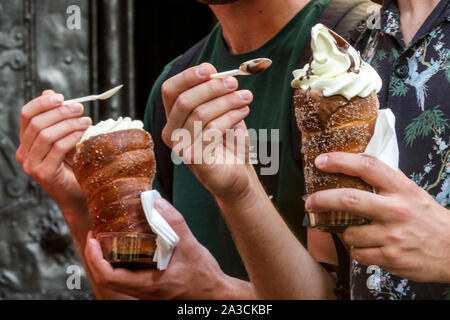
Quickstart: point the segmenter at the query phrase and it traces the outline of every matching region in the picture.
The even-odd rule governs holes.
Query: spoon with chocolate
[[[211,75],[211,78],[218,78],[228,76],[249,75],[253,75],[261,72],[269,68],[272,64],[272,60],[265,58],[258,58],[242,63],[238,69],[223,72]]]

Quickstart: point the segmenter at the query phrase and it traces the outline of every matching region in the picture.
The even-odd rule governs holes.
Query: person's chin
[[[227,4],[239,1],[240,0],[197,0],[198,2],[209,5]]]

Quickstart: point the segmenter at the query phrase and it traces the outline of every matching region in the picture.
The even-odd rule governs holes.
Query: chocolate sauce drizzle
[[[326,28],[336,41],[336,45],[339,51],[346,55],[350,60],[351,63],[349,68],[346,72],[351,73],[359,74],[359,70],[356,70],[356,63],[353,58],[348,51],[349,47],[350,49],[350,44],[343,38],[338,34],[332,30],[325,26],[324,27]],[[305,75],[305,76],[300,77],[299,81],[303,81],[306,76],[306,79],[310,79],[310,76],[313,74],[311,65],[314,57],[310,57],[309,62],[308,61],[309,67]],[[312,52],[312,47],[311,50]]]
[[[338,50],[346,55],[350,58],[351,63],[350,68],[346,71],[349,73],[353,72],[354,73],[358,74],[360,70],[356,70],[356,64],[352,56],[349,54],[348,49],[350,48],[350,44],[343,38],[335,32],[327,27],[325,25],[325,27],[334,38],[336,41]]]

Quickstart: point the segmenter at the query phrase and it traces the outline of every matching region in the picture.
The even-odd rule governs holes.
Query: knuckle
[[[389,232],[389,237],[392,241],[397,242],[402,242],[404,241],[406,237],[405,233],[402,229],[398,228],[394,228],[396,229],[391,230],[391,232]]]
[[[224,92],[224,87],[221,80],[216,79],[212,79],[214,80],[209,81],[207,85],[208,86],[208,90],[213,94],[220,94]]]
[[[175,106],[178,111],[182,113],[187,112],[185,111],[190,111],[191,105],[190,100],[187,96],[186,94],[182,93],[178,98],[176,101]]]
[[[412,217],[412,211],[409,205],[397,205],[397,207],[395,209],[395,213],[396,217],[402,221],[407,221],[411,219]]]
[[[374,158],[367,156],[363,156],[362,159],[362,169],[365,171],[367,171],[371,172],[375,170],[376,166],[376,162]]]
[[[238,94],[237,93],[235,94],[229,94],[227,95],[221,100],[222,106],[225,109],[232,109],[236,107],[246,105],[242,101]]]
[[[82,125],[81,124],[79,120],[80,119],[68,119],[70,120],[61,121],[60,124],[59,122],[55,128],[55,133],[58,132],[58,135],[62,135],[62,133],[64,133],[68,134],[77,129],[81,128]]]
[[[51,136],[48,130],[43,130],[39,133],[38,138],[38,140],[42,143],[50,143],[51,141]]]
[[[65,131],[72,131],[77,130],[83,128],[83,124],[80,120],[79,118],[75,118],[73,119],[72,119],[61,122],[61,129]]]
[[[29,120],[30,116],[30,114],[27,107],[25,106],[24,106],[21,111],[21,117],[25,120]]]
[[[31,119],[29,123],[29,128],[32,129],[30,130],[34,132],[38,132],[42,129],[41,128],[40,126],[37,118],[32,118],[34,119]]]
[[[38,181],[45,181],[48,175],[47,174],[45,170],[35,170],[35,174],[34,175]]]
[[[217,125],[216,121],[212,121],[208,123],[205,128],[205,131],[214,131],[219,129],[217,129]]]
[[[61,153],[65,151],[65,146],[64,141],[60,140],[56,142],[53,147],[54,149],[57,153]]]
[[[233,111],[229,112],[224,115],[224,119],[227,124],[231,124],[235,122],[237,119],[237,113]]]
[[[29,160],[25,160],[24,165],[23,163],[23,168],[25,173],[32,177],[34,177],[36,176],[34,170],[33,166],[32,166],[30,161]]]
[[[60,119],[64,119],[69,117],[71,114],[68,107],[58,107],[60,108],[56,108],[56,112],[57,112]]]
[[[168,222],[172,228],[177,227],[178,227],[186,225],[186,222],[184,218],[178,214],[175,215],[177,216],[167,219]]]
[[[192,115],[192,119],[195,121],[202,121],[206,119],[207,115],[207,111],[200,107],[197,107],[197,108],[193,110]]]
[[[346,189],[344,193],[342,199],[341,197],[343,204],[347,207],[354,207],[359,204],[360,200],[360,199],[359,195],[357,191],[353,189]]]
[[[422,207],[424,212],[430,212],[434,207],[436,203],[431,199],[430,199],[428,194],[425,194],[426,198],[420,200],[419,202],[419,206]]]
[[[170,95],[171,91],[170,86],[171,88],[170,83],[170,79],[169,79],[165,81],[164,82],[161,87],[161,92],[164,98],[165,97],[166,97]]]
[[[384,259],[390,263],[394,262],[398,260],[398,252],[396,248],[392,247],[382,247],[381,250]]]

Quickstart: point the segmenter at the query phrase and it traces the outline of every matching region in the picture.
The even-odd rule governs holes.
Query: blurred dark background
[[[135,22],[136,64],[137,65],[136,72],[138,117],[142,117],[144,108],[147,100],[150,88],[166,64],[184,52],[201,39],[207,35],[216,22],[214,17],[210,10],[206,5],[199,3],[194,0],[180,0],[158,1],[134,0],[136,16]]]

